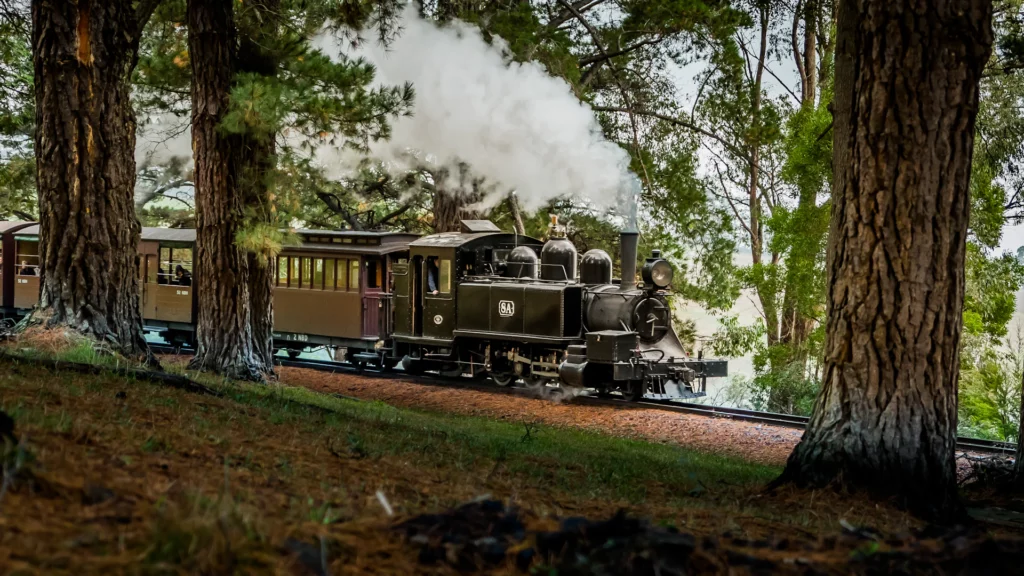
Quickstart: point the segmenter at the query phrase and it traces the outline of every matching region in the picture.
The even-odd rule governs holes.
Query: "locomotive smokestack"
[[[638,232],[630,230],[622,230],[620,233],[620,253],[622,274],[621,276],[620,291],[627,291],[636,288],[636,265],[638,249]]]
[[[626,214],[626,222],[620,233],[620,242],[621,276],[620,291],[626,291],[636,288],[636,265],[638,249],[637,205],[641,187],[639,179],[632,175],[624,191]]]

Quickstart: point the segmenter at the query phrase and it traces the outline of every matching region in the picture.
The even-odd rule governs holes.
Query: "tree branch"
[[[567,9],[575,15],[591,36],[597,48],[604,56],[613,73],[613,77],[620,90],[623,100],[626,105],[633,136],[636,157],[644,174],[644,181],[648,186],[650,192],[650,177],[643,161],[642,156],[637,125],[632,109],[632,104],[627,90],[614,64],[603,46],[598,32],[585,18],[582,13],[566,0],[557,0]]]
[[[164,0],[140,0],[136,9],[136,26],[140,36],[143,29],[149,21],[155,11]]]
[[[580,59],[578,64],[580,68],[623,55],[627,54],[644,46],[656,44],[660,42],[664,39],[664,35],[659,35],[658,37],[641,41],[623,48],[610,52],[602,53],[585,57]]]
[[[792,45],[794,57],[801,82],[801,86],[806,86],[807,76],[803,64],[798,41],[798,29],[802,4],[802,0],[797,0],[797,4],[794,8],[794,17],[792,27]],[[801,105],[803,100],[802,96],[797,100]]]
[[[752,163],[748,155],[743,151],[720,136],[702,128],[686,120],[647,110],[631,110],[623,107],[601,106],[592,106],[593,111],[631,113],[647,116],[659,119],[687,129],[712,139],[718,142],[728,149],[731,153],[735,154],[745,160],[748,164]]]
[[[376,224],[376,226],[380,226],[385,224],[390,221],[400,216],[409,210],[412,206],[412,201],[406,203],[397,209],[386,215],[379,220]]]

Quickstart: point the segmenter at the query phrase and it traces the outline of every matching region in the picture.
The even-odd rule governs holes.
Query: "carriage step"
[[[374,363],[379,362],[380,358],[379,354],[371,353],[357,353],[352,355],[352,361],[357,363],[362,362]]]

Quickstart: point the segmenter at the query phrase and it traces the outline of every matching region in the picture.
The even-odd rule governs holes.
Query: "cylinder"
[[[622,273],[620,284],[620,289],[624,291],[633,290],[636,286],[636,277],[638,246],[638,242],[639,236],[638,232],[624,230],[620,232],[620,253]]]
[[[511,251],[507,259],[505,276],[513,278],[537,278],[537,268],[538,258],[534,250],[527,246],[519,246]]]
[[[612,260],[608,253],[600,249],[591,249],[583,255],[580,266],[580,283],[587,285],[598,285],[611,284],[612,276]]]
[[[566,238],[553,237],[546,242],[541,251],[541,267],[540,276],[542,280],[563,281],[575,281],[576,277],[577,253],[575,246]]]

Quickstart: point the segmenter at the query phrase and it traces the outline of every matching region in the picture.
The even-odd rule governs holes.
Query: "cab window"
[[[439,293],[446,294],[450,294],[451,276],[451,260],[440,260],[439,264],[438,285],[438,289]]]

